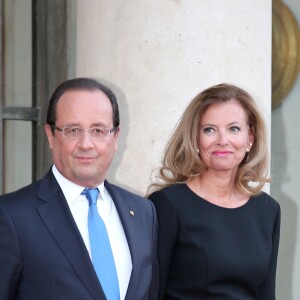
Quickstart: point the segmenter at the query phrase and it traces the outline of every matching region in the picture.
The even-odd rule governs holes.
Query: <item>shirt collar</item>
[[[52,167],[52,171],[58,183],[61,188],[64,195],[69,205],[73,203],[81,194],[85,187],[76,184],[64,177],[58,170],[54,164]],[[103,181],[98,187],[99,190],[102,197],[103,198],[105,194],[105,190],[104,183]]]

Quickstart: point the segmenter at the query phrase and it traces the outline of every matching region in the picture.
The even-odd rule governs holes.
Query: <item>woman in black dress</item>
[[[196,300],[207,299],[220,300],[275,299],[275,284],[280,225],[280,206],[274,199],[262,190],[266,182],[270,181],[268,177],[268,143],[264,121],[252,97],[244,90],[233,85],[221,84],[206,89],[195,97],[184,112],[167,145],[159,173],[160,180],[150,187],[150,198],[156,206],[159,223],[160,299]]]

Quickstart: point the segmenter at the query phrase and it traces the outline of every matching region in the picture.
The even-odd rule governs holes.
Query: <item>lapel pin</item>
[[[133,217],[134,215],[134,211],[132,210],[130,210],[130,213]]]

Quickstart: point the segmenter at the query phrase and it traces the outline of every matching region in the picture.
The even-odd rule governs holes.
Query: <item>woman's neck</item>
[[[187,184],[191,190],[201,197],[210,202],[219,206],[233,208],[241,206],[249,200],[249,196],[243,193],[237,189],[235,182],[235,177],[231,174],[220,172],[212,172],[208,171],[202,175],[197,177],[192,178]]]

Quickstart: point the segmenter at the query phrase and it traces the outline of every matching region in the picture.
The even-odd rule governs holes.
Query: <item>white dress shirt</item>
[[[97,206],[99,214],[103,220],[106,226],[113,253],[119,283],[120,295],[121,300],[125,298],[132,270],[132,262],[130,252],[124,230],[114,203],[110,195],[106,189],[103,182],[98,188],[100,192],[98,196]],[[75,184],[62,176],[53,164],[52,171],[62,190],[78,228],[80,232],[86,247],[91,257],[90,245],[88,229],[88,212],[89,206],[88,201],[85,195],[80,195],[84,188]]]

